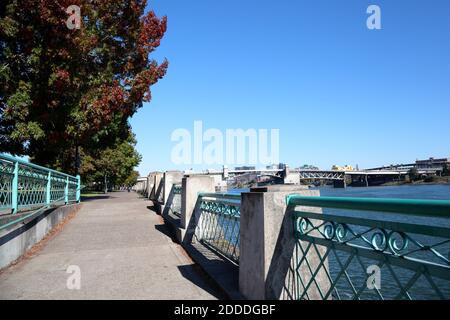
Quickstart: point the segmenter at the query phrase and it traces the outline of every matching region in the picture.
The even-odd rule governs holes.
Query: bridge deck
[[[99,199],[84,202],[80,211],[56,236],[48,241],[34,256],[4,270],[0,275],[0,299],[213,299],[219,296],[180,247],[172,242],[160,217],[148,208],[151,202],[140,199],[135,193],[115,192]],[[81,290],[68,290],[66,283],[69,275],[66,271],[69,265],[78,265],[81,271]]]

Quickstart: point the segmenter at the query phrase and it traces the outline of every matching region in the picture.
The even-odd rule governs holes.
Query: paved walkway
[[[84,202],[81,209],[75,217],[31,259],[23,261],[0,274],[0,299],[215,299],[218,295],[193,263],[179,246],[172,242],[160,217],[149,209],[150,201],[140,198],[133,192],[117,192],[109,194],[109,198],[102,198]],[[81,290],[68,290],[66,283],[70,274],[65,272],[70,265],[79,266],[81,271]]]

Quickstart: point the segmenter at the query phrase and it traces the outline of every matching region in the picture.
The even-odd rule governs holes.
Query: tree
[[[408,172],[409,179],[412,181],[414,181],[418,180],[420,176],[419,175],[418,171],[416,167],[412,167],[414,168],[411,168]]]
[[[128,184],[133,180],[134,168],[141,162],[141,156],[135,149],[136,140],[133,134],[130,131],[128,138],[124,141],[117,139],[114,145],[103,150],[99,151],[95,154],[84,155],[85,160],[81,168],[81,172],[83,179],[86,183],[99,182],[103,182],[105,190],[106,191],[108,185],[111,186]]]
[[[444,164],[442,172],[442,176],[449,176],[450,174],[450,169],[448,164]]]
[[[166,16],[160,19],[151,11],[145,13],[146,1],[142,0],[3,0],[0,6],[0,150],[17,155],[29,155],[34,162],[72,172],[77,165],[80,153],[89,154],[96,150],[112,146],[117,143],[117,139],[126,140],[130,129],[128,119],[142,106],[143,102],[151,100],[150,87],[165,75],[168,65],[167,59],[160,65],[149,56],[158,47],[166,31],[167,23]],[[66,24],[69,16],[65,10],[71,5],[78,5],[81,11],[81,29],[69,29]]]
[[[129,176],[125,179],[124,184],[125,186],[130,187],[131,187],[137,183],[137,179],[138,179],[140,175],[138,171],[133,170]]]

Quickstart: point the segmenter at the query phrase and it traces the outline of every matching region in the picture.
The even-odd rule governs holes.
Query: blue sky
[[[168,15],[168,32],[153,57],[160,61],[166,56],[170,63],[167,76],[152,88],[153,99],[132,118],[131,123],[138,140],[137,150],[144,156],[138,170],[142,175],[154,170],[185,169],[197,166],[175,165],[171,162],[171,151],[176,143],[171,141],[171,133],[178,128],[193,130],[194,120],[202,120],[205,128],[232,129],[280,129],[280,160],[294,167],[305,164],[314,164],[325,170],[335,164],[358,164],[360,168],[413,161],[417,158],[450,157],[450,18],[450,0],[371,1],[357,0],[232,0],[222,1],[200,0],[149,0],[149,6],[159,16]],[[381,7],[382,30],[370,30],[366,28],[367,8],[371,3]]]

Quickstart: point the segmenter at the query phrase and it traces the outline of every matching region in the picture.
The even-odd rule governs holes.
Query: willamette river
[[[407,185],[395,186],[363,187],[349,187],[345,189],[328,187],[318,188],[323,196],[338,196],[361,197],[391,198],[400,198],[423,199],[445,199],[450,200],[450,184],[445,185]]]
[[[385,265],[381,269],[381,293],[385,299],[405,298],[405,295],[401,294],[401,287],[406,288],[411,299],[438,299],[439,296],[432,287],[437,286],[446,299],[450,299],[450,281],[431,276],[432,283],[422,274],[415,280],[415,271],[401,268],[394,266],[389,267]],[[344,197],[389,198],[416,199],[442,199],[450,200],[450,185],[403,185],[401,186],[359,187],[338,188],[326,187],[317,188],[320,192],[321,196]],[[447,219],[411,216],[399,214],[329,209],[324,209],[323,212],[329,214],[361,217],[378,220],[417,224],[422,225],[431,225],[450,228],[450,221]],[[356,291],[365,286],[367,266],[377,264],[379,261],[363,258],[353,258],[346,269],[349,278]],[[345,265],[349,258],[349,254],[335,250],[328,255],[329,270],[333,279],[336,279],[342,269],[340,265]],[[353,297],[353,291],[349,282],[344,274],[337,283],[338,294],[341,299],[348,299]],[[436,243],[436,238],[419,235],[411,235],[415,240],[425,244],[431,244]],[[436,248],[441,253],[448,259],[450,250],[450,244],[448,239],[438,239],[447,242]],[[379,297],[374,290],[364,289],[360,299],[375,299]],[[414,257],[416,258],[440,262],[435,256],[428,253],[418,252]],[[354,231],[367,230],[357,226],[351,226]],[[408,248],[417,248],[411,242]],[[334,298],[338,298],[334,292]],[[410,282],[415,284],[409,286]],[[370,239],[370,232],[367,237]]]
[[[356,187],[343,189],[326,187],[318,188],[322,196],[349,197],[386,198],[419,199],[433,199],[450,200],[450,185],[404,185],[400,186],[369,187],[365,188]],[[324,213],[340,215],[363,217],[372,219],[404,222],[422,225],[432,225],[450,228],[450,221],[446,219],[417,217],[399,214],[355,211],[328,209],[323,209]],[[406,289],[409,283],[415,276],[415,272],[395,267],[389,268],[385,266],[381,270],[381,292],[385,298],[394,298],[399,297],[400,287],[398,282]],[[440,297],[435,291],[432,284],[422,274],[408,290],[412,299],[436,299]],[[356,288],[364,286],[365,274],[362,266],[354,259],[347,269],[348,274]],[[338,256],[330,253],[329,264],[331,273],[335,278],[341,270],[338,258],[344,263],[349,256],[345,253],[337,252]],[[446,298],[450,299],[450,282],[432,276],[432,280]],[[338,283],[339,294],[343,299],[352,297],[352,291],[344,276]],[[436,238],[418,235],[413,235],[414,239],[424,244],[430,244],[435,243]],[[446,257],[449,258],[450,245],[448,241],[436,249]],[[419,253],[414,257],[438,262],[437,257]],[[365,290],[361,298],[376,298],[375,291]],[[368,259],[361,259],[365,266],[375,262]],[[410,244],[409,248],[415,248],[414,244]],[[395,273],[395,278],[391,271]],[[449,239],[441,239],[444,241]]]
[[[341,197],[385,198],[418,199],[450,200],[450,184],[445,185],[413,185],[391,186],[367,187],[355,187],[341,188],[325,187],[317,188],[320,192],[320,196]],[[450,227],[450,221],[447,219],[433,218],[426,217],[426,218],[399,214],[370,212],[364,211],[355,211],[331,209],[323,209],[324,213],[372,218],[373,219],[385,219],[402,222],[408,222],[429,225],[445,226]]]

